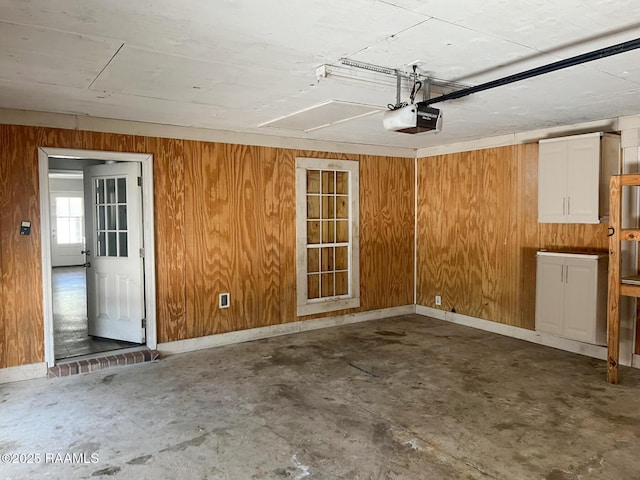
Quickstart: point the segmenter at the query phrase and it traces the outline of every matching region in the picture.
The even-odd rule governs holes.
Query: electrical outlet
[[[219,296],[219,308],[229,308],[230,306],[230,294],[228,293],[221,293]]]
[[[435,298],[435,305],[437,306],[441,306],[442,304],[442,300],[440,295],[436,295]]]

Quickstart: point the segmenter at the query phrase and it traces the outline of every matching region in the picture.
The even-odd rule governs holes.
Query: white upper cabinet
[[[538,222],[543,223],[599,223],[603,218],[608,216],[608,183],[611,175],[620,173],[620,140],[618,135],[598,133],[580,135],[543,140],[539,141],[538,178]]]

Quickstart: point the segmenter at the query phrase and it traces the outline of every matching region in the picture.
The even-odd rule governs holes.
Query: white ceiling
[[[330,77],[316,79],[316,68],[322,64],[338,65],[341,57],[401,69],[418,60],[420,70],[434,77],[474,85],[582,53],[640,37],[640,2],[633,0],[532,0],[515,2],[507,0],[297,0],[219,0],[206,2],[190,0],[102,0],[0,0],[0,107],[75,114],[174,125],[361,144],[419,148],[529,130],[640,113],[640,49],[437,105],[444,112],[444,127],[441,133],[410,135],[383,131],[381,107],[395,101],[395,87]],[[272,122],[304,110],[323,105],[347,105],[356,113],[360,103],[368,114],[317,129],[294,128],[289,121]]]

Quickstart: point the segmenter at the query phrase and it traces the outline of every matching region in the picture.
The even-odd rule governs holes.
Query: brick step
[[[119,353],[115,352],[107,352],[97,355],[91,355],[90,358],[84,357],[60,361],[59,363],[48,370],[48,378],[55,378],[64,377],[72,375],[88,373],[106,369],[154,361],[158,360],[160,356],[158,351],[147,349],[139,349],[141,350],[123,352]]]

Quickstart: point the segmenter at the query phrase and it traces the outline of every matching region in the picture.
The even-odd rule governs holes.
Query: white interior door
[[[51,258],[53,267],[82,265],[85,261],[82,252],[84,248],[84,196],[82,192],[52,192],[50,196],[51,216]]]
[[[118,163],[84,167],[86,237],[87,261],[87,292],[88,330],[90,335],[139,343],[145,342],[144,316],[144,278],[142,224],[142,195],[138,180],[140,176],[140,164],[136,162],[123,162]]]

